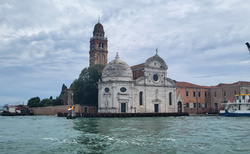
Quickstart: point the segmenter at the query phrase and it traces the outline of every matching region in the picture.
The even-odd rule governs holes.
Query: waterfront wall
[[[30,108],[34,111],[34,115],[56,115],[59,113],[57,112],[64,113],[68,113],[68,109],[70,108],[70,105],[61,105],[59,106],[54,106],[42,107],[38,107]],[[97,111],[96,112],[96,107],[92,106],[82,105],[76,104],[75,107],[75,112],[78,113],[96,113]]]
[[[30,108],[34,111],[34,115],[55,115],[59,112],[66,113],[68,113],[68,109],[70,108],[70,105],[62,105],[58,106],[54,106],[42,107],[38,107]],[[76,111],[79,107],[78,106],[80,105],[76,105],[75,108]]]

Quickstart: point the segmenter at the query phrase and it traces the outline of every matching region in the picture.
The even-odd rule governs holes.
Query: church
[[[98,21],[94,28],[93,36],[90,40],[90,49],[89,53],[90,57],[90,66],[97,64],[105,65],[105,68],[103,69],[102,76],[98,83],[98,113],[169,113],[178,112],[176,98],[176,89],[177,85],[173,80],[167,77],[167,71],[168,67],[163,59],[158,55],[158,51],[156,49],[156,54],[148,58],[144,63],[134,66],[130,67],[127,63],[120,59],[120,58],[117,52],[115,58],[111,62],[107,63],[108,48],[107,39],[105,36],[104,30],[102,24]]]

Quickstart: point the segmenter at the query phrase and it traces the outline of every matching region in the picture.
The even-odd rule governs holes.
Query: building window
[[[248,90],[246,88],[246,94],[248,94]]]
[[[169,96],[169,105],[172,105],[172,93],[170,91]]]
[[[188,91],[186,91],[186,95],[188,98]]]
[[[189,103],[186,103],[186,108],[189,108]]]
[[[143,92],[140,92],[139,95],[139,101],[140,105],[143,105]]]
[[[198,94],[199,98],[201,95],[201,93],[199,91]]]
[[[123,87],[121,88],[120,89],[121,92],[126,92],[128,90],[124,87]]]
[[[153,79],[156,83],[158,80],[158,75],[156,74],[153,75]]]
[[[236,91],[234,91],[234,95],[236,95]]]
[[[103,43],[99,43],[99,48],[104,48],[104,44]]]
[[[105,92],[108,93],[109,92],[109,88],[105,88]]]
[[[201,108],[201,103],[198,103],[198,107]]]
[[[224,92],[224,96],[226,96],[226,92]]]
[[[236,99],[239,100],[239,96],[236,96]]]
[[[218,97],[217,96],[216,90],[214,93],[214,97]]]
[[[197,96],[196,95],[196,92],[194,90],[193,92],[193,97]]]
[[[196,103],[193,103],[193,108],[196,108]]]
[[[207,103],[205,103],[205,108],[207,108]]]
[[[245,96],[242,96],[242,99],[245,100]]]
[[[204,93],[206,99],[207,96],[207,92]]]

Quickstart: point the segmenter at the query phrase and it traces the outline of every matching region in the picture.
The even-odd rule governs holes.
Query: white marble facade
[[[102,73],[102,78],[98,84],[98,113],[148,113],[161,112],[159,113],[177,112],[176,91],[176,85],[174,81],[167,77],[167,70],[168,68],[164,60],[157,54],[151,57],[143,64],[144,76],[140,77],[134,81],[132,71],[128,64],[120,59],[117,54],[115,59],[106,65]]]

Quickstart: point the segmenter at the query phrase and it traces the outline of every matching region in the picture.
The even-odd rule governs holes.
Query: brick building
[[[235,100],[235,95],[240,94],[249,94],[250,92],[250,82],[243,81],[239,81],[231,84],[222,84],[222,83],[217,85],[210,88],[211,97],[211,110],[217,112],[222,109],[224,109],[224,106],[220,104],[222,103],[226,103],[229,99],[231,102]]]
[[[177,84],[177,91],[176,89],[178,106],[182,104],[184,104],[182,108],[184,112],[187,112],[191,114],[197,114],[214,113],[218,113],[220,109],[224,109],[224,106],[220,103],[224,103],[229,100],[234,101],[236,93],[237,94],[249,94],[250,92],[250,82],[244,81],[239,81],[231,84],[225,84],[221,83],[215,86],[201,86],[186,82],[176,82]]]
[[[210,98],[210,94],[209,87],[207,86],[201,86],[186,82],[176,82],[177,84],[177,90],[176,88],[178,106],[182,106],[183,104],[182,111],[187,112],[191,114],[200,114],[207,113],[210,111],[211,103]]]

